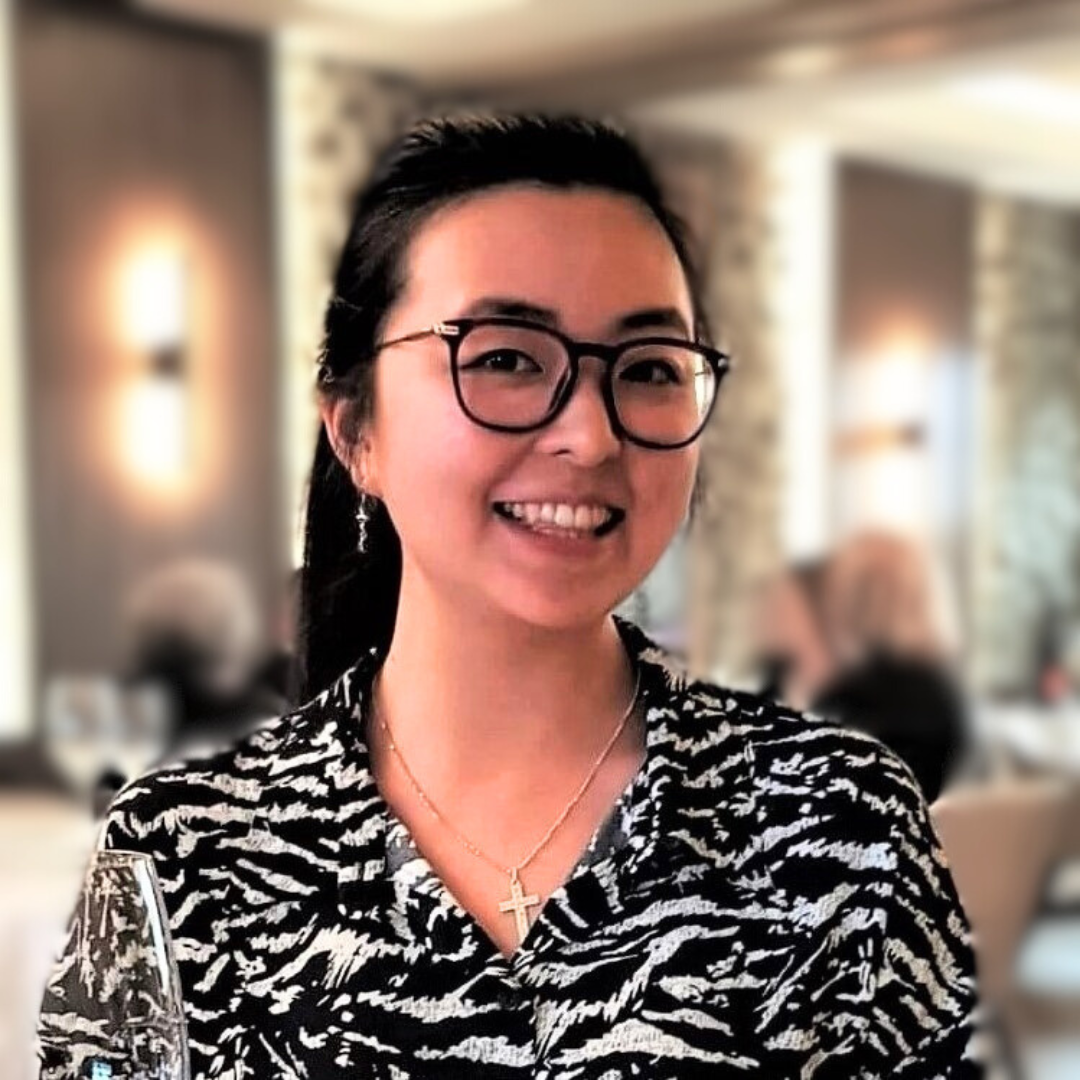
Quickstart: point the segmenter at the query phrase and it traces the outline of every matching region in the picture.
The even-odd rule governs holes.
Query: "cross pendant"
[[[513,914],[515,918],[519,944],[523,943],[529,929],[529,919],[527,913],[527,908],[540,906],[540,897],[535,894],[525,895],[519,879],[517,870],[515,867],[510,873],[510,898],[499,903],[500,912]]]

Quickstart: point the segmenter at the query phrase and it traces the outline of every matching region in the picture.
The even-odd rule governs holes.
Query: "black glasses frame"
[[[615,435],[643,448],[662,450],[680,449],[695,441],[702,433],[714,409],[721,384],[732,364],[728,355],[711,347],[684,339],[660,336],[639,337],[615,344],[576,340],[546,325],[529,320],[505,316],[493,316],[481,318],[457,318],[436,323],[424,329],[378,343],[377,350],[434,336],[441,338],[448,346],[453,385],[459,406],[468,419],[485,429],[507,433],[525,433],[541,429],[554,421],[567,405],[578,383],[581,359],[588,356],[601,360],[605,366],[601,387],[608,419]],[[461,386],[458,359],[461,341],[472,329],[485,326],[503,326],[544,332],[563,344],[569,360],[569,376],[558,390],[546,415],[539,421],[526,425],[503,425],[484,420],[473,413],[466,403]],[[614,380],[615,366],[624,353],[643,345],[673,345],[696,353],[704,358],[712,370],[715,382],[712,398],[697,428],[690,437],[676,443],[661,443],[641,438],[626,429],[619,417],[615,401]]]

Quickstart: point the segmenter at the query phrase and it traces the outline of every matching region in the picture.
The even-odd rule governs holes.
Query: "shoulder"
[[[928,933],[932,923],[964,953],[970,944],[966,920],[922,792],[909,767],[894,752],[873,737],[822,718],[788,709],[755,695],[691,681],[685,686],[682,713],[693,724],[714,724],[719,712],[730,729],[728,761],[734,751],[745,768],[758,866],[780,892],[798,907],[827,898],[850,904],[858,895],[877,912],[881,927],[890,925],[890,933],[911,937]]]
[[[658,650],[652,659],[665,671],[665,688],[651,700],[661,703],[688,753],[685,764],[690,768],[709,766],[708,746],[723,744],[724,755],[739,754],[750,770],[758,796],[766,803],[811,788],[816,795],[858,800],[860,793],[870,798],[919,799],[919,789],[904,761],[873,736],[844,726],[831,719],[790,709],[764,696],[692,677],[681,663]]]
[[[265,722],[244,737],[223,748],[163,764],[124,786],[111,802],[101,835],[101,847],[142,851],[154,856],[160,871],[175,859],[190,859],[195,851],[245,834],[260,803],[291,762],[310,756],[327,721],[326,703],[316,700],[293,712]]]
[[[800,858],[841,851],[848,869],[896,867],[899,857],[937,849],[922,793],[908,766],[889,748],[872,736],[815,715],[789,709],[759,695],[690,677],[676,662],[668,661],[669,679],[662,697],[680,769],[693,783],[723,789],[740,788],[753,820],[756,846],[783,873],[778,860],[788,859],[788,869],[795,872]]]
[[[883,771],[898,783],[913,783],[905,766],[878,741],[869,736],[844,727],[826,718],[789,709],[761,695],[748,691],[726,687],[695,676],[684,660],[657,644],[635,625],[618,618],[618,628],[641,673],[641,683],[648,707],[660,710],[676,741],[686,750],[685,765],[708,764],[708,747],[723,741],[725,754],[740,753],[752,766],[766,793],[772,776],[856,778],[866,776],[871,783],[881,781]]]
[[[980,1027],[971,931],[920,789],[906,763],[876,739],[811,715],[801,714],[755,696],[691,683],[684,692],[708,709],[723,708],[749,772],[753,853],[743,869],[767,884],[772,902],[787,912],[788,925],[806,952],[804,973],[818,985],[838,988],[835,1011],[860,1010],[873,999],[875,1008],[855,1021],[867,1032],[866,1045],[887,1047],[884,1056],[927,1076],[931,1063],[956,1065],[967,1051],[974,1055]],[[892,1018],[877,1030],[876,1015]]]
[[[970,931],[918,785],[907,766],[879,740],[822,718],[790,710],[758,695],[694,679],[672,658],[643,651],[638,657],[647,665],[663,751],[673,761],[695,821],[710,820],[718,827],[714,848],[736,852],[726,869],[769,915],[771,937],[786,954],[801,986],[820,988],[804,1002],[807,1029],[831,1034],[822,1039],[822,1056],[845,1058],[845,1075],[881,1075],[887,1063],[903,1062],[908,1075],[931,1075],[931,1063],[957,1063],[978,1031],[976,983]],[[791,1008],[799,993],[792,987]]]
[[[908,767],[878,739],[819,716],[798,712],[752,692],[726,687],[694,676],[683,661],[655,643],[635,625],[620,621],[619,628],[640,669],[650,738],[681,773],[687,785],[738,794],[740,806],[752,808],[760,844],[778,835],[767,831],[772,826],[860,836],[885,835],[919,813],[921,793]]]
[[[922,792],[908,765],[890,748],[870,734],[813,714],[801,713],[751,695],[738,695],[741,732],[751,770],[759,821],[764,827],[762,843],[783,845],[786,838],[801,837],[799,852],[824,850],[830,845],[844,845],[844,859],[855,865],[895,864],[905,836],[916,836],[924,847],[935,844]]]

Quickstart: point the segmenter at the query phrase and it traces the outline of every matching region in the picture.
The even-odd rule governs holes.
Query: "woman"
[[[312,701],[215,760],[162,770],[127,788],[112,808],[105,843],[152,852],[160,870],[181,962],[196,1077],[479,1077],[966,1076],[975,994],[967,928],[920,799],[906,770],[876,742],[687,678],[637,630],[609,615],[655,563],[688,511],[703,428],[727,361],[709,347],[686,244],[637,150],[613,130],[583,121],[515,117],[422,124],[389,153],[358,203],[327,318],[320,382],[323,423],[309,498],[302,651]]]

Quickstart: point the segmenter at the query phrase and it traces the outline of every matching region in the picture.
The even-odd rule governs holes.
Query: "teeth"
[[[531,526],[541,525],[581,532],[593,531],[608,522],[613,513],[605,507],[596,505],[578,505],[547,503],[529,503],[511,502],[500,504],[510,516]]]

